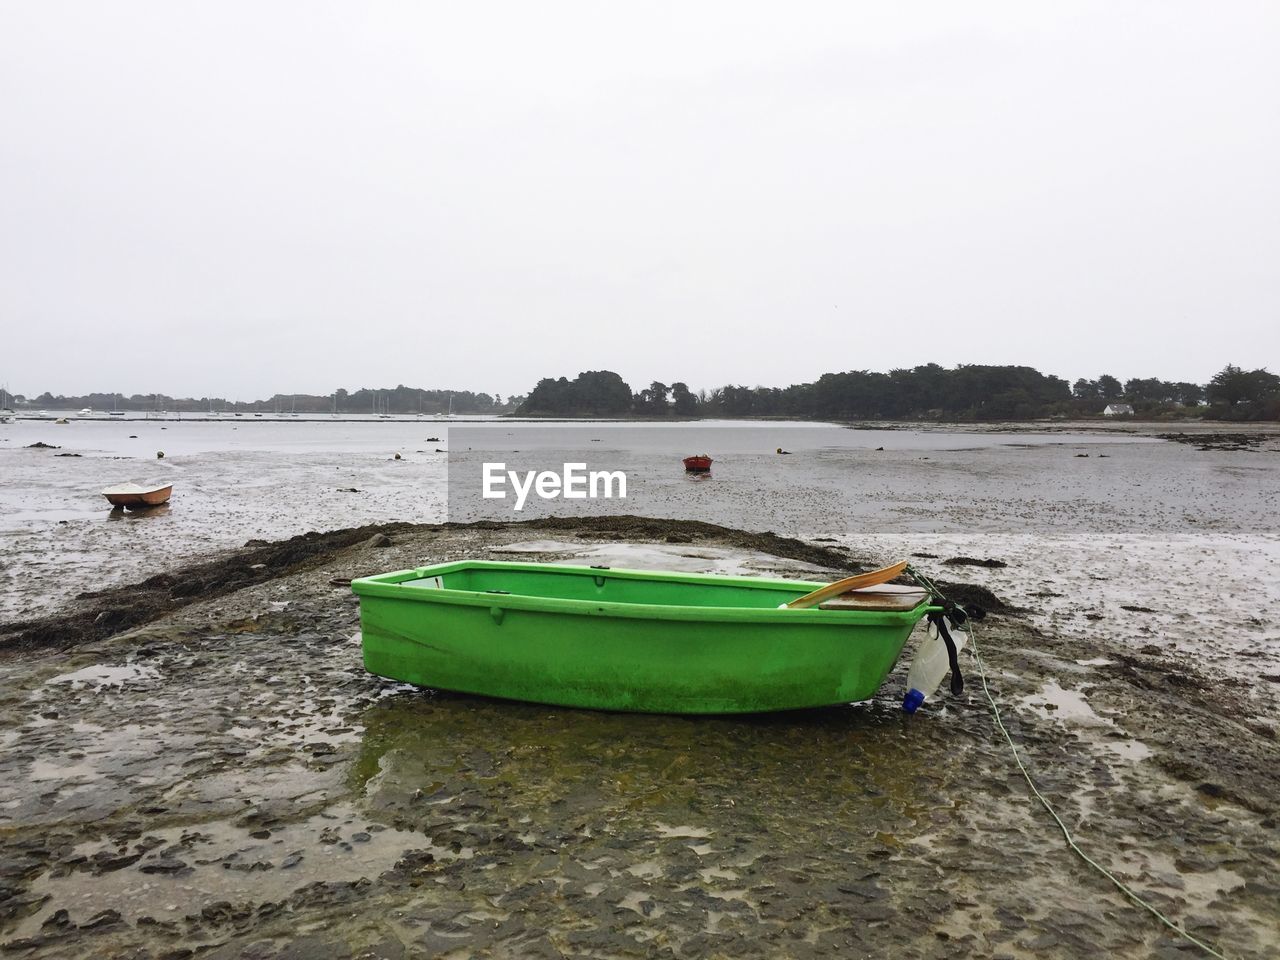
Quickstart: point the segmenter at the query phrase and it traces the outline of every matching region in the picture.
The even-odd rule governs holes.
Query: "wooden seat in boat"
[[[892,612],[910,611],[929,598],[927,591],[917,586],[903,586],[883,584],[867,588],[851,591],[820,604],[818,609],[831,610],[854,610]]]

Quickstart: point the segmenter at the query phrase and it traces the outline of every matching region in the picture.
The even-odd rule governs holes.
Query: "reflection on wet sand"
[[[107,520],[116,521],[126,519],[132,520],[151,519],[167,516],[172,510],[171,504],[167,503],[144,508],[126,509],[122,507],[112,507],[106,515]]]
[[[637,816],[668,822],[697,813],[711,829],[747,819],[791,818],[797,809],[806,810],[808,819],[864,796],[893,807],[895,817],[915,818],[922,804],[916,783],[903,772],[928,768],[925,743],[898,712],[864,705],[731,718],[707,718],[625,714],[555,708],[432,691],[408,691],[378,702],[363,714],[364,736],[352,771],[354,788],[364,793],[372,810],[400,808],[425,782],[457,785],[449,803],[473,789],[518,798],[525,811],[559,806],[556,822],[581,812],[613,819]],[[716,795],[733,794],[730,817],[707,805]],[[788,802],[778,807],[780,791]]]

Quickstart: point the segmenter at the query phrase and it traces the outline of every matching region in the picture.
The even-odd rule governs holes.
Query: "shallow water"
[[[396,420],[347,421],[237,420],[14,422],[0,427],[0,620],[48,610],[81,591],[133,581],[212,550],[318,530],[396,520],[431,522],[446,519],[447,478],[514,450],[622,461],[639,493],[633,501],[609,501],[609,509],[845,542],[859,555],[896,559],[914,553],[992,556],[1012,564],[1005,570],[960,569],[1036,615],[1043,626],[1079,636],[1102,630],[1136,644],[1164,644],[1248,670],[1258,668],[1237,654],[1259,652],[1273,673],[1280,649],[1268,611],[1280,601],[1280,458],[1275,452],[1208,452],[1128,434],[935,430],[862,430],[808,423],[703,422],[667,424]],[[163,480],[176,486],[171,506],[140,514],[108,510],[98,491],[121,480]],[[712,452],[718,460],[710,480],[689,480],[678,457],[694,450]],[[482,449],[455,450],[447,463],[450,431]],[[27,449],[35,441],[59,444],[60,450]],[[1123,611],[1122,605],[1150,608],[1151,615]],[[658,556],[634,565],[666,563]]]

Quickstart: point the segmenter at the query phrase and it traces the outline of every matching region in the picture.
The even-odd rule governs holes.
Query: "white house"
[[[1112,403],[1107,405],[1103,411],[1103,415],[1110,416],[1126,415],[1130,416],[1134,415],[1134,409],[1132,405],[1124,403]]]

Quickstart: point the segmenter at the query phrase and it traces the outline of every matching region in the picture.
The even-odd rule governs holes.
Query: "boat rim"
[[[132,483],[125,483],[104,489],[101,495],[106,496],[114,495],[118,496],[135,495],[139,496],[148,494],[161,492],[172,487],[174,483],[161,484],[150,486],[144,486]]]
[[[943,610],[927,598],[908,611],[785,609],[770,607],[699,606],[577,599],[444,588],[406,588],[409,582],[469,569],[496,568],[536,572],[554,571],[583,575],[689,583],[713,581],[717,584],[761,589],[761,578],[575,565],[550,564],[522,561],[461,560],[353,579],[350,587],[357,595],[393,599],[551,613],[661,620],[698,621],[734,621],[775,624],[886,625],[918,622],[926,613]],[[799,596],[825,585],[815,581],[769,580],[773,583],[796,587]]]

